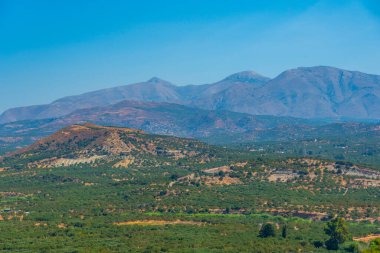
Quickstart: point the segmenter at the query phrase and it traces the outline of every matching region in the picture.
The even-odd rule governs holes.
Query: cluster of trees
[[[324,243],[319,241],[314,244],[317,248],[325,246],[329,250],[338,250],[340,245],[349,239],[349,234],[347,226],[344,218],[336,217],[327,223],[324,229],[325,234],[330,237]],[[263,224],[259,232],[259,237],[263,238],[274,237],[276,236],[276,229],[273,223],[267,223]],[[281,229],[281,235],[283,238],[287,238],[287,226],[288,225],[284,224]],[[380,239],[376,245],[380,250]],[[350,247],[351,251],[355,252],[354,248]],[[371,252],[373,251],[368,251]]]
[[[275,237],[276,235],[276,231],[274,225],[271,223],[265,223],[261,228],[259,232],[259,237],[264,238],[271,237]],[[288,237],[287,236],[287,226],[288,225],[284,224],[281,229],[281,236],[284,238]]]

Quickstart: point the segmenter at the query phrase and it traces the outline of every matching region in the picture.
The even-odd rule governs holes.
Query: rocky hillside
[[[128,128],[106,127],[87,123],[82,125],[74,125],[66,127],[49,136],[38,141],[27,147],[7,155],[0,160],[5,164],[16,162],[19,164],[26,164],[30,167],[42,167],[65,166],[83,163],[94,164],[99,163],[109,162],[114,166],[119,166],[126,167],[131,163],[151,163],[158,159],[178,160],[192,158],[196,162],[207,161],[213,157],[213,148],[201,142],[195,140],[148,134],[140,130],[136,130]]]

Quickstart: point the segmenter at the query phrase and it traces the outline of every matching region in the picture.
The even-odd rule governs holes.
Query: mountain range
[[[75,124],[82,124],[89,122],[99,125],[125,127],[140,129],[150,133],[200,139],[215,143],[267,140],[273,136],[287,139],[300,133],[297,129],[321,125],[321,122],[316,122],[311,120],[288,117],[282,117],[255,115],[219,110],[207,110],[166,102],[146,102],[125,100],[116,104],[100,107],[77,110],[67,115],[56,118],[33,120],[27,120],[0,124],[0,153],[28,145],[62,128]],[[281,133],[272,135],[277,128]],[[289,130],[282,132],[285,128]]]
[[[379,134],[379,124],[375,123],[345,122],[338,123],[326,121],[274,116],[256,115],[220,110],[207,110],[176,104],[164,102],[146,102],[126,100],[113,105],[77,110],[67,115],[56,118],[33,120],[27,120],[0,124],[0,154],[24,147],[61,129],[74,124],[84,124],[88,122],[99,125],[108,126],[125,127],[144,130],[149,133],[199,139],[214,144],[223,144],[276,141],[296,141],[308,139],[331,138],[337,137],[344,138],[355,138],[355,136],[364,135],[368,138],[373,138]]]
[[[349,71],[331,67],[319,66],[317,67],[303,67],[285,71],[276,77],[272,79],[251,71],[246,71],[234,74],[216,83],[199,85],[177,86],[167,81],[156,78],[144,82],[100,90],[79,95],[61,98],[49,104],[14,108],[5,111],[0,117],[0,123],[6,123],[23,120],[30,120],[56,118],[71,114],[78,110],[111,106],[126,100],[152,102],[167,102],[173,104],[185,105],[189,107],[211,110],[221,110],[258,115],[288,116],[311,119],[340,119],[345,118],[359,120],[380,119],[380,76],[367,74],[355,71]]]

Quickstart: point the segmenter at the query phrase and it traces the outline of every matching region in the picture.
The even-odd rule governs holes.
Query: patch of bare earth
[[[134,162],[134,158],[125,158],[127,159],[123,159],[123,160],[118,162],[111,167],[115,168],[128,168],[128,166],[132,164]]]
[[[269,182],[287,182],[291,180],[293,180],[298,177],[298,175],[294,173],[291,172],[287,173],[283,172],[285,173],[277,173],[271,174],[268,178]]]
[[[231,172],[231,167],[235,166],[236,167],[243,167],[247,165],[249,163],[247,162],[241,162],[243,163],[238,163],[232,164],[228,166],[228,165],[212,168],[204,170],[203,171],[210,174],[215,173],[221,172],[221,171],[226,173],[227,172]]]
[[[64,166],[69,166],[81,164],[90,164],[96,162],[97,160],[105,158],[107,156],[102,156],[94,155],[96,156],[86,157],[81,157],[69,159],[70,158],[59,158],[53,157],[55,158],[44,159],[37,161],[29,163],[28,162],[28,167],[31,168],[35,168],[33,167],[40,168],[48,168]]]
[[[34,226],[39,227],[46,227],[49,225],[46,223],[35,223]]]
[[[204,181],[206,185],[227,185],[238,184],[242,184],[242,181],[238,178],[234,178],[227,176],[226,176],[222,178],[218,177],[202,177],[202,181]]]
[[[354,241],[363,242],[367,243],[373,240],[380,238],[380,234],[375,235],[371,234],[372,235],[368,235],[363,237],[354,237],[353,239]]]
[[[56,226],[61,229],[62,229],[66,228],[66,224],[62,223],[61,223]]]
[[[113,224],[118,226],[129,225],[135,225],[150,226],[154,226],[173,225],[202,225],[206,223],[200,222],[190,221],[174,220],[176,221],[157,220],[135,220],[135,221],[115,222]]]
[[[230,166],[220,166],[222,167],[218,167],[204,170],[204,172],[212,174],[214,173],[223,172],[229,172],[231,171]]]
[[[104,158],[104,156],[99,156],[95,155],[97,156],[78,158],[74,159],[60,158],[55,161],[50,165],[54,167],[57,166],[66,166],[75,165],[83,163],[91,163],[96,161],[96,160]]]

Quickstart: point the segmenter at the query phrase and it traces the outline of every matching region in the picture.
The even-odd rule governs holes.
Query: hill
[[[143,164],[150,163],[154,163],[158,159],[162,159],[177,160],[185,158],[187,159],[191,158],[193,162],[204,162],[210,160],[217,149],[195,140],[148,134],[140,130],[124,128],[99,126],[91,123],[87,123],[82,125],[72,125],[64,128],[47,137],[37,141],[29,146],[8,154],[2,158],[4,163],[11,163],[15,162],[31,167],[45,167],[66,166],[84,163],[94,164],[101,163],[111,163],[112,166],[123,166],[127,167],[131,163]]]

